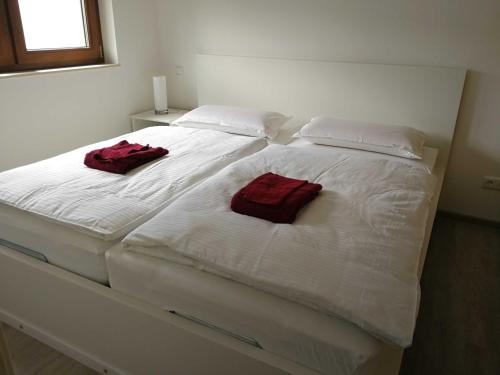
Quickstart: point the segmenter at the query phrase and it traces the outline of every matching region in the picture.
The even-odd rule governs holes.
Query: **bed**
[[[316,374],[315,370],[258,347],[249,336],[246,341],[183,316],[167,313],[161,307],[99,284],[0,246],[0,320],[22,328],[31,335],[103,373],[129,374],[170,372],[184,374],[223,373],[233,373],[236,367],[241,374]],[[198,104],[221,104],[274,109],[304,120],[318,114],[332,114],[342,117],[391,124],[406,124],[426,132],[430,137],[429,146],[440,150],[433,172],[436,177],[435,193],[429,206],[418,264],[418,275],[422,268],[449,153],[465,75],[465,69],[307,61],[201,55],[198,59]],[[363,332],[341,320],[350,337],[358,335],[357,350],[362,347],[367,360],[355,371],[359,374],[397,374],[403,350],[394,345],[379,345]],[[181,280],[196,282],[197,275],[187,277],[179,270],[178,279],[172,278],[172,288]],[[148,255],[127,252],[150,266]],[[131,278],[142,272],[135,269],[128,272]],[[171,275],[180,265],[174,264]],[[46,296],[45,290],[52,290],[51,295]]]
[[[0,178],[0,238],[4,244],[9,243],[50,263],[103,284],[107,283],[107,275],[104,257],[105,252],[133,229],[151,217],[160,209],[177,197],[231,162],[264,148],[267,144],[264,139],[240,136],[219,132],[178,127],[152,127],[94,144],[42,161],[1,173]],[[87,168],[83,163],[84,156],[89,151],[115,144],[126,138],[131,143],[149,144],[169,149],[169,155],[134,170],[124,176]]]
[[[437,150],[427,148],[421,161],[350,149],[315,145],[301,139],[286,146],[273,145],[225,168],[162,211],[127,236],[120,245],[106,255],[111,288],[180,314],[250,340],[263,349],[288,358],[325,374],[352,374],[381,350],[382,342],[375,337],[403,346],[410,345],[418,306],[418,290],[417,271],[425,225],[436,182],[432,169],[437,157]],[[268,171],[323,184],[323,192],[303,210],[293,225],[281,225],[230,212],[229,199],[251,177]],[[337,294],[325,303],[325,299],[334,289]]]

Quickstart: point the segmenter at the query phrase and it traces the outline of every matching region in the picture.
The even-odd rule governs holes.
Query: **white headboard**
[[[347,63],[299,60],[208,55],[198,55],[198,104],[219,104],[252,107],[277,111],[305,120],[315,115],[323,114],[341,118],[387,124],[412,126],[425,132],[430,138],[429,145],[440,149],[441,162],[446,163],[453,135],[466,73],[466,69],[436,67]]]

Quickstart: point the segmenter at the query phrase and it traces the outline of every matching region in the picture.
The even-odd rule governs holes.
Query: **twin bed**
[[[432,148],[425,148],[422,161],[364,151],[312,144],[302,139],[291,140],[283,129],[282,144],[269,145],[263,138],[181,127],[153,127],[0,174],[0,303],[0,320],[13,324],[103,373],[193,373],[397,374],[403,348],[411,344],[419,300],[419,280],[447,160],[465,74],[462,69],[347,64],[230,57],[199,55],[199,104],[212,103],[276,109],[303,120],[320,113],[350,116],[355,107],[359,118],[369,116],[373,122],[408,123],[430,135]],[[293,225],[280,225],[230,212],[229,197],[254,177],[270,171],[324,185],[320,197],[305,207]],[[121,176],[88,170],[80,163],[87,151],[124,140],[169,148],[170,156]],[[287,77],[300,72],[299,90],[290,87]],[[312,95],[300,91],[312,87],[319,93]],[[446,98],[437,106],[433,101],[438,97]],[[275,92],[271,99],[267,93],[270,86]]]
[[[140,131],[88,146],[36,163],[4,172],[0,178],[1,189],[0,194],[0,238],[38,252],[51,263],[103,284],[108,282],[104,253],[133,229],[149,219],[177,196],[231,163],[264,148],[267,144],[264,139],[234,135],[226,133],[176,127],[151,127]],[[87,168],[82,162],[87,152],[114,144],[125,138],[131,143],[150,144],[162,146],[170,151],[170,155],[158,161],[136,169],[124,176]]]

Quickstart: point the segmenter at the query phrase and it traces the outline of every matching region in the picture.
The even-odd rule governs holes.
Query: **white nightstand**
[[[151,126],[168,126],[179,117],[188,112],[187,110],[176,109],[174,108],[169,108],[169,113],[162,115],[156,115],[153,110],[148,111],[136,114],[134,114],[129,117],[131,121],[131,130],[135,131]]]

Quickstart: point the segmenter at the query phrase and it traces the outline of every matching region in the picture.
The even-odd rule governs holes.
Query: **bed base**
[[[293,374],[313,375],[317,372],[272,354],[205,326],[167,312],[157,307],[136,299],[7,247],[0,245],[0,320],[18,329],[74,359],[103,374],[209,374],[255,374],[264,375]],[[404,349],[385,344],[380,353],[361,367],[355,375],[398,375]],[[444,167],[440,162],[433,173],[439,178],[430,208],[418,271],[420,276],[423,268],[444,175]],[[2,355],[0,342],[0,370],[4,357],[5,369],[9,368],[8,356]]]
[[[41,253],[27,248],[11,242],[0,238],[0,246],[3,246],[24,254],[37,259],[43,262],[48,263],[48,258],[47,260],[46,256]]]
[[[211,373],[224,374],[234,373],[235,369],[241,374],[315,374],[302,367],[192,322],[126,296],[111,289],[4,247],[0,245],[0,320],[47,344],[55,349],[104,374],[206,374],[209,368]]]
[[[267,375],[290,374],[317,375],[317,372],[196,323],[166,312],[159,308],[127,296],[114,290],[0,245],[0,320],[20,330],[70,357],[103,374],[218,374]],[[403,350],[387,345],[375,359],[366,363],[356,374],[363,375],[371,374],[389,375],[398,373]],[[5,367],[9,366],[7,357]]]

